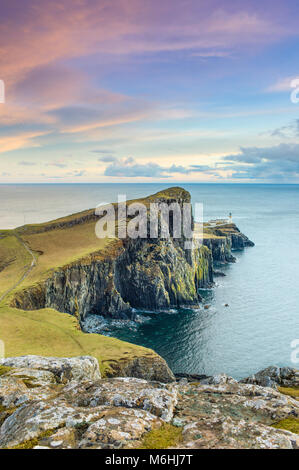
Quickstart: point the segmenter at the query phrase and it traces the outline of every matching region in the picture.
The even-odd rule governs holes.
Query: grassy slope
[[[67,357],[85,355],[92,355],[98,359],[102,373],[106,375],[112,372],[114,362],[125,361],[144,355],[152,356],[153,352],[151,350],[130,344],[116,339],[94,334],[86,334],[78,330],[74,317],[56,311],[52,309],[46,309],[35,311],[26,312],[21,310],[4,307],[0,307],[0,338],[5,342],[5,353],[6,357],[33,354],[48,356]]]
[[[42,231],[46,227],[53,224],[53,222],[22,227],[16,230],[0,231],[0,295],[12,288],[12,292],[0,303],[0,339],[5,342],[5,356],[15,356],[31,354],[50,356],[63,356],[94,355],[99,361],[102,373],[107,374],[113,372],[113,365],[141,356],[153,356],[154,352],[148,349],[124,342],[116,339],[94,334],[85,334],[77,329],[75,320],[72,316],[49,309],[28,312],[9,307],[10,300],[16,291],[47,278],[53,270],[86,257],[92,253],[98,253],[103,256],[112,252],[115,245],[115,239],[100,240],[95,235],[95,221],[87,221],[86,223],[68,227],[57,228],[49,231]],[[30,266],[32,258],[17,237],[21,237],[34,253],[37,259],[37,264],[21,284],[14,288],[15,284],[21,279]],[[67,223],[79,217],[93,213],[93,211],[85,211],[84,213],[76,214],[54,221],[60,223]]]
[[[26,279],[22,286],[25,287],[43,279],[48,276],[53,269],[64,266],[85,257],[94,252],[101,251],[111,243],[112,239],[98,239],[95,235],[95,222],[90,222],[85,224],[63,229],[59,229],[35,234],[23,235],[24,240],[34,252],[38,253],[38,265],[30,274]]]
[[[12,288],[11,292],[0,304],[0,339],[5,341],[6,355],[13,356],[29,354],[34,354],[58,356],[93,355],[99,359],[102,370],[108,372],[113,361],[147,355],[152,355],[153,351],[103,336],[84,334],[76,329],[74,318],[51,309],[30,312],[14,309],[9,306],[10,300],[16,291],[34,284],[50,276],[53,270],[86,257],[92,253],[98,253],[103,256],[113,252],[116,241],[111,239],[99,240],[95,235],[95,222],[93,218],[94,210],[89,210],[43,224],[29,225],[13,230],[0,231],[0,295]],[[23,281],[15,289],[14,287],[30,267],[32,258],[22,244],[22,239],[34,253],[38,263]],[[160,193],[165,199],[187,194],[180,188],[173,188],[169,191]],[[70,227],[69,224],[78,219],[85,219],[84,223]],[[155,195],[139,201],[147,204],[155,199]]]
[[[6,292],[10,288],[22,277],[28,267],[30,266],[32,259],[30,255],[18,239],[12,234],[10,234],[0,239],[0,296]]]

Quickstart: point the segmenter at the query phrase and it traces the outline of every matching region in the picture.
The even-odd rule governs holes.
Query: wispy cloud
[[[67,166],[67,164],[65,162],[61,161],[52,161],[47,164],[49,166],[53,166],[59,168],[66,168]]]
[[[164,167],[156,163],[151,162],[147,163],[138,163],[134,158],[130,157],[129,158],[119,159],[107,166],[104,173],[106,176],[121,177],[131,177],[135,178],[139,177],[156,178],[168,178],[175,174],[185,175],[194,172],[209,171],[213,167],[197,165],[193,165],[186,167],[174,164],[168,167]]]
[[[225,156],[222,160],[231,162],[230,167],[226,166],[226,168],[232,170],[232,177],[238,179],[259,179],[271,181],[283,181],[288,180],[293,181],[298,179],[299,175],[299,144],[296,143],[292,144],[278,144],[280,145],[261,148],[255,147],[241,148],[238,154]]]
[[[248,91],[256,93],[257,84],[247,83],[241,72],[247,59],[261,63],[261,51],[272,50],[264,55],[270,61],[273,48],[267,46],[298,37],[296,14],[283,2],[263,1],[242,2],[214,0],[207,2],[200,0],[166,0],[159,2],[144,0],[52,0],[45,3],[38,0],[24,0],[20,9],[20,0],[11,0],[1,5],[0,47],[0,71],[6,85],[6,104],[1,106],[0,121],[0,154],[13,151],[12,164],[35,161],[45,178],[51,168],[58,178],[91,177],[99,166],[99,175],[104,168],[106,180],[113,176],[139,178],[168,178],[203,174],[221,176],[225,169],[251,164],[220,160],[220,165],[205,165],[204,154],[233,152],[241,142],[243,131],[239,125],[243,118],[260,123],[272,117],[274,107],[276,114],[283,112],[289,113],[290,103],[273,106],[274,92],[290,90],[292,69],[279,70],[282,78],[268,87],[273,96],[266,95],[265,101],[256,105],[240,106]],[[286,126],[272,130],[273,137],[286,140],[296,131]],[[23,164],[24,178],[34,173],[34,165]],[[75,158],[65,160],[58,157],[69,151]],[[118,155],[136,155],[136,160],[120,159]],[[252,77],[259,70],[253,64]],[[186,154],[193,155],[194,159],[183,159]],[[271,64],[265,61],[265,69]]]
[[[286,125],[277,128],[271,131],[270,134],[272,137],[276,137],[286,139],[286,138],[293,139],[297,137],[299,137],[299,119],[297,119]]]
[[[6,50],[0,56],[0,66],[9,82],[14,82],[25,76],[32,69],[67,58],[73,58],[88,54],[100,53],[104,54],[134,54],[142,52],[174,51],[199,48],[209,50],[213,48],[272,42],[276,38],[289,34],[289,30],[280,24],[277,17],[260,13],[254,7],[226,9],[221,1],[213,1],[210,5],[205,2],[189,1],[187,6],[180,1],[166,0],[158,4],[141,0],[116,0],[112,2],[108,0],[97,1],[93,0],[65,0],[61,2],[54,0],[47,2],[47,8],[37,0],[26,1],[26,8],[19,9],[19,0],[11,0],[8,5],[2,5],[1,11],[2,23],[0,34],[1,44],[6,43]]]
[[[291,93],[292,89],[293,89],[292,84],[292,83],[296,78],[299,79],[299,74],[296,76],[291,76],[282,78],[278,80],[266,88],[266,92],[272,93],[287,92],[287,91]]]
[[[18,162],[19,165],[24,166],[35,166],[36,164],[36,162],[28,161],[22,161]]]
[[[100,154],[109,154],[114,153],[114,151],[110,149],[93,149],[95,150],[91,150],[90,152]]]
[[[47,134],[47,132],[20,132],[15,135],[7,137],[0,137],[0,153],[3,153],[28,147],[38,147],[39,143],[36,140],[37,138]]]
[[[104,156],[98,159],[98,161],[108,163],[117,162],[118,160],[117,158],[111,155],[106,155],[108,156]]]

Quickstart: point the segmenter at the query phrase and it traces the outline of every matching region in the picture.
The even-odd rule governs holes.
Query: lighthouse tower
[[[228,222],[231,223],[232,223],[232,213],[231,212],[229,213]]]

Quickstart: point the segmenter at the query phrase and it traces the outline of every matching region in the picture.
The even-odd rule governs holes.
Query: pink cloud
[[[109,55],[145,54],[166,51],[186,50],[189,54],[204,57],[225,57],[240,47],[272,42],[285,35],[292,34],[290,23],[286,29],[279,23],[280,17],[277,13],[276,2],[270,2],[274,9],[264,14],[257,1],[252,9],[243,2],[228,2],[224,7],[224,2],[213,0],[208,3],[201,0],[150,0],[68,0],[58,1],[22,0],[22,9],[19,0],[11,0],[1,7],[0,44],[0,78],[5,80],[7,101],[0,114],[1,126],[32,124],[32,129],[28,135],[16,130],[15,142],[9,136],[2,147],[8,150],[36,144],[35,137],[43,137],[48,134],[80,134],[91,135],[100,129],[140,121],[163,118],[163,113],[156,103],[146,103],[144,99],[135,99],[95,85],[83,70],[74,69],[72,59],[95,55],[99,58]],[[164,118],[183,118],[182,111],[173,109],[171,114],[167,109]],[[81,106],[82,114],[78,112]]]
[[[264,18],[261,13],[246,11],[243,1],[238,9],[224,11],[223,2],[211,2],[210,6],[201,1],[179,1],[149,2],[145,0],[100,0],[66,0],[62,3],[57,1],[47,2],[46,8],[44,3],[36,0],[23,1],[27,8],[19,8],[19,0],[11,0],[9,7],[2,7],[1,15],[3,19],[0,29],[0,43],[6,45],[0,49],[0,69],[4,78],[9,85],[21,79],[32,69],[62,60],[95,53],[123,54],[178,50],[196,48],[228,47],[272,40],[291,32],[279,26],[276,18]]]

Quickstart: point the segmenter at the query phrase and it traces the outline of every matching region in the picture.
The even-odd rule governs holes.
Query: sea
[[[212,375],[224,372],[238,380],[270,365],[298,367],[299,345],[299,185],[251,184],[177,184],[191,193],[193,203],[203,203],[204,220],[226,218],[231,212],[233,221],[256,245],[234,254],[236,263],[220,267],[227,276],[215,278],[215,287],[200,291],[204,303],[196,309],[172,310],[159,312],[137,311],[137,322],[125,321],[108,321],[102,318],[95,319],[95,327],[99,333],[151,348],[164,357],[174,372]],[[94,207],[100,204],[117,201],[118,194],[126,195],[128,200],[155,193],[172,185],[154,184],[70,184],[0,185],[0,229],[9,229],[26,224],[43,222]],[[206,310],[202,305],[210,305]]]

